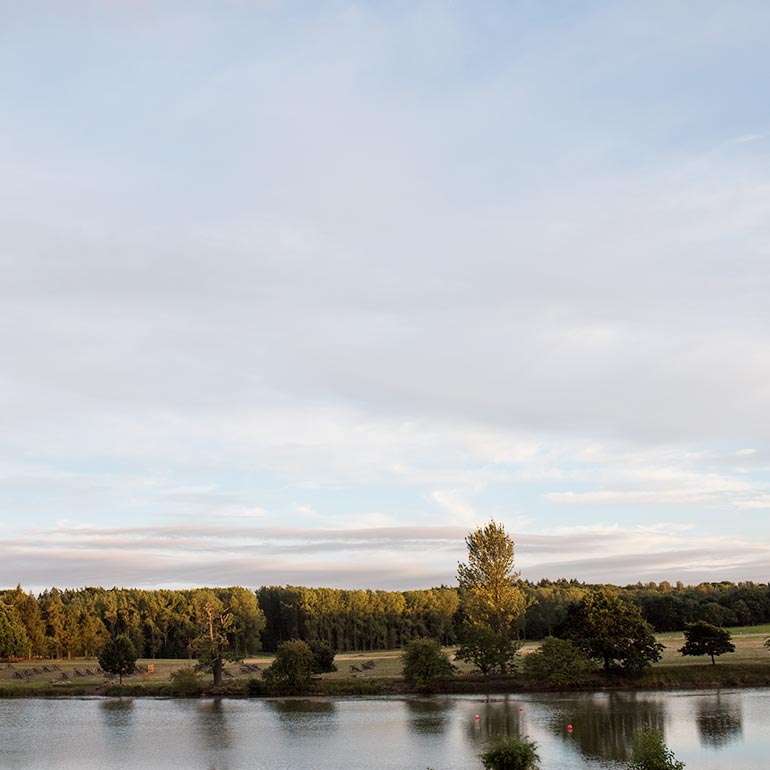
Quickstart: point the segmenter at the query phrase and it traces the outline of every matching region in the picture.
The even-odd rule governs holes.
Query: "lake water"
[[[663,729],[668,744],[690,770],[766,770],[770,765],[770,689],[649,693],[585,693],[415,698],[397,697],[358,699],[185,700],[140,698],[0,699],[0,768],[12,770],[360,770],[481,770],[479,755],[489,737],[504,734],[527,735],[539,743],[542,770],[621,769],[633,731],[646,723]]]

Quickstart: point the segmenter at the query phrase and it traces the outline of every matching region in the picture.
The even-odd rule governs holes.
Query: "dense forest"
[[[273,652],[279,643],[293,638],[328,642],[336,651],[398,648],[419,637],[431,637],[445,645],[455,643],[463,620],[457,588],[445,587],[409,591],[355,590],[276,586],[260,588],[255,592],[240,587],[186,590],[149,590],[114,588],[49,589],[36,596],[19,588],[0,592],[0,637],[22,644],[28,656],[57,657],[93,657],[109,636],[122,633],[129,635],[142,658],[191,657],[190,643],[200,633],[202,604],[212,596],[229,610],[233,621],[228,630],[229,644],[237,654],[248,655],[262,649]],[[567,616],[568,608],[589,592],[606,587],[638,606],[657,632],[683,630],[688,623],[699,620],[722,626],[753,625],[770,622],[770,584],[751,583],[704,583],[694,586],[647,583],[621,587],[590,585],[571,580],[543,581],[536,583],[521,581],[527,607],[520,633],[522,638],[540,639],[553,633]]]

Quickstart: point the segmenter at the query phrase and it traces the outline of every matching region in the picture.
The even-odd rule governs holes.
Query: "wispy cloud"
[[[454,582],[456,563],[465,559],[465,527],[387,527],[325,530],[278,527],[242,527],[224,524],[203,526],[121,527],[117,528],[61,526],[55,529],[24,532],[4,543],[0,581],[39,589],[54,582],[61,586],[101,584],[193,586],[212,582],[249,585],[296,583],[350,587],[414,588]],[[574,577],[588,581],[635,582],[640,579],[669,580],[748,579],[770,555],[770,538],[704,537],[691,527],[665,522],[639,527],[621,527],[617,525],[584,525],[541,531],[514,532],[517,565],[527,579]]]

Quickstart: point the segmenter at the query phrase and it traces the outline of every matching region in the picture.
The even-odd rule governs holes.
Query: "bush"
[[[666,747],[661,732],[649,726],[638,731],[633,737],[631,759],[628,770],[681,770],[685,767],[684,763],[676,760],[673,752]]]
[[[202,684],[199,679],[194,667],[186,667],[174,671],[170,676],[171,690],[174,694],[185,695],[196,695],[202,693]]]
[[[538,745],[530,740],[513,737],[506,737],[499,740],[481,755],[481,760],[486,770],[534,770],[538,767],[539,757],[536,750]]]
[[[526,674],[549,686],[559,687],[574,686],[584,684],[590,680],[595,667],[589,656],[579,649],[570,641],[548,636],[542,643],[539,651],[528,654],[523,659],[523,667]]]
[[[313,671],[314,661],[314,656],[309,644],[296,638],[282,643],[278,646],[275,660],[268,669],[264,672],[264,676],[269,682],[295,689],[307,684]]]
[[[335,655],[335,651],[328,643],[319,640],[311,643],[310,648],[314,658],[312,673],[319,674],[337,671],[337,667],[334,662]]]
[[[409,683],[421,690],[430,690],[438,680],[452,676],[455,669],[447,655],[434,639],[420,638],[409,642],[402,655],[403,667],[403,676]]]

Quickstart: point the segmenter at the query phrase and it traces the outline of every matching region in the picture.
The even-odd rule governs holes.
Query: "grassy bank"
[[[174,671],[191,666],[190,660],[139,660],[136,674],[126,677],[122,687],[99,671],[95,660],[68,660],[17,662],[0,665],[0,697],[88,695],[175,696],[181,695],[216,694],[235,697],[297,694],[269,689],[259,676],[272,661],[272,655],[263,655],[225,666],[225,686],[215,691],[209,686],[210,677],[200,677],[198,687],[191,693],[178,692],[170,678]],[[770,686],[770,653],[763,643],[770,634],[770,625],[730,629],[737,652],[720,657],[715,667],[708,658],[684,658],[677,650],[685,643],[682,633],[659,634],[658,639],[665,647],[662,660],[638,676],[630,678],[597,674],[586,689],[677,689],[723,687]],[[402,679],[401,650],[340,654],[335,658],[339,671],[314,678],[300,694],[321,696],[399,694],[412,691]],[[472,673],[470,665],[458,661],[459,674],[438,687],[438,691],[448,693],[470,693],[540,691],[546,689],[538,682],[519,676],[484,679]],[[526,642],[522,650],[525,655],[537,649],[538,642]],[[452,656],[456,649],[448,648]]]

